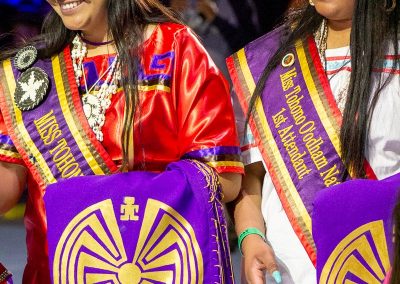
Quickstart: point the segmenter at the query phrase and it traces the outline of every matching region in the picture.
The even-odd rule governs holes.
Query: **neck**
[[[94,46],[86,45],[88,46],[87,51],[87,56],[90,57],[107,54],[117,54],[116,49],[113,43],[111,43],[111,44],[99,46]]]
[[[81,37],[82,41],[89,45],[96,46],[101,46],[110,44],[114,41],[112,40],[111,40],[103,42],[93,42],[87,39],[81,35]]]
[[[328,49],[337,48],[348,46],[350,45],[350,38],[352,21],[351,20],[339,21],[328,20],[328,30],[327,47]]]
[[[109,32],[97,32],[91,33],[86,31],[82,31],[82,37],[91,42],[101,43],[102,42],[106,42],[111,40],[111,38],[108,33]]]
[[[88,53],[87,51],[87,56],[90,56],[88,57],[104,54],[112,54],[116,53],[116,49],[113,40],[112,42],[112,38],[107,31],[99,32],[101,31],[94,32],[82,31],[82,37],[87,40],[86,42]],[[95,43],[103,43],[106,42],[110,42],[106,44],[101,44],[99,45]],[[89,43],[93,41],[93,44]]]
[[[83,29],[81,31],[82,36],[86,39],[93,42],[104,42],[108,41],[112,39],[109,30],[107,21],[103,21],[98,21],[91,23],[88,25]]]
[[[116,50],[113,43],[102,45],[99,46],[95,44],[90,44],[90,42],[97,43],[100,43],[112,41],[112,36],[109,32],[107,21],[99,21],[94,24],[85,27],[81,32],[82,37],[88,41],[90,41],[86,43],[88,52],[87,55],[90,56],[94,56],[98,55],[103,54],[115,53]]]

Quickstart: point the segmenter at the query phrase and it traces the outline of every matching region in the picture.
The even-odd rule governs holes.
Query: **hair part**
[[[373,112],[382,89],[392,78],[393,74],[385,79],[379,78],[377,83],[373,77],[373,70],[383,58],[388,46],[392,45],[395,53],[399,53],[398,43],[399,21],[399,15],[400,9],[399,5],[392,7],[387,7],[387,0],[356,0],[352,23],[350,49],[352,70],[340,133],[341,152],[343,163],[352,175],[358,177],[365,177],[364,165],[365,161],[365,151],[368,140],[368,133]],[[281,39],[281,48],[276,51],[264,68],[250,101],[246,122],[248,122],[256,101],[261,96],[271,72],[278,66],[283,56],[295,45],[297,41],[313,35],[323,21],[323,17],[317,13],[316,8],[306,3],[290,13],[283,25],[283,35]],[[397,57],[395,66],[399,66],[400,61]],[[374,83],[378,87],[373,90]]]

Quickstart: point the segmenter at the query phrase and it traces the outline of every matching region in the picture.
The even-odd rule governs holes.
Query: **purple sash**
[[[46,206],[48,229],[49,259],[52,283],[233,283],[230,255],[222,206],[219,200],[220,190],[217,177],[212,169],[202,163],[186,160],[170,164],[166,171],[160,174],[144,172],[133,172],[102,176],[77,177],[50,185],[44,197]]]
[[[70,51],[67,46],[64,51],[48,60],[38,60],[34,66],[42,69],[49,76],[49,90],[47,95],[38,107],[28,111],[21,111],[16,105],[14,95],[16,87],[16,80],[21,76],[21,72],[16,69],[11,60],[6,60],[0,64],[0,86],[2,93],[0,97],[0,105],[1,111],[13,142],[36,181],[42,189],[62,178],[67,178],[85,175],[99,175],[110,174],[118,169],[101,144],[95,137],[89,126],[83,111],[79,93],[75,80]]]
[[[319,283],[372,283],[382,283],[390,268],[390,262],[392,258],[393,246],[392,240],[393,234],[392,214],[400,191],[400,174],[391,177],[381,181],[361,180],[350,181],[319,192],[315,200],[313,215],[313,234],[318,253],[317,262],[317,274]]]
[[[336,105],[330,86],[320,62],[319,56],[313,38],[302,41],[298,41],[271,74],[260,99],[257,100],[249,122],[251,129],[278,194],[293,228],[313,263],[316,263],[315,245],[312,236],[311,213],[313,209],[313,201],[317,192],[327,187],[340,183],[344,168],[340,155],[339,133],[341,121],[341,114]],[[279,48],[281,37],[281,30],[277,30],[250,44],[229,58],[227,62],[234,86],[243,110],[246,115],[250,99],[264,67],[275,51]]]

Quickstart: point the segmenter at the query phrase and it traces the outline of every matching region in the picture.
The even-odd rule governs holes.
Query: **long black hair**
[[[170,22],[181,23],[180,19],[176,14],[156,0],[107,0],[108,25],[109,29],[108,33],[112,36],[118,53],[122,76],[121,82],[125,95],[125,113],[121,138],[123,157],[121,169],[126,169],[128,165],[128,156],[129,138],[132,134],[133,123],[139,100],[138,95],[138,76],[141,52],[139,44],[143,42],[145,29],[148,24],[153,24],[165,22]],[[63,23],[59,15],[52,9],[44,20],[41,34],[37,37],[25,43],[37,45],[39,50],[38,54],[39,58],[48,58],[62,51],[66,46],[71,44],[73,39],[79,31],[73,31],[66,28]],[[3,50],[0,55],[0,61],[15,54],[16,48],[12,48],[7,51]]]
[[[381,90],[390,79],[391,75],[384,80],[379,80],[377,88],[373,90],[374,83],[372,74],[374,69],[382,59],[389,46],[393,46],[395,54],[399,54],[398,41],[400,5],[396,5],[397,0],[355,0],[355,8],[353,13],[350,46],[352,71],[340,134],[340,141],[342,146],[341,151],[343,161],[347,169],[354,175],[358,177],[365,177],[364,169],[365,151],[372,114]],[[289,13],[283,26],[283,34],[281,40],[281,47],[272,57],[264,69],[251,99],[247,120],[254,109],[255,100],[260,97],[270,74],[281,61],[282,57],[286,54],[298,40],[313,35],[321,25],[324,19],[307,0],[297,9]],[[396,67],[400,61],[396,58]]]

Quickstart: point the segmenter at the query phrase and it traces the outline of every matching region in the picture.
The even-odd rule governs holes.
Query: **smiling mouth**
[[[61,4],[60,2],[60,6],[63,11],[68,11],[73,9],[80,5],[83,1],[76,1],[72,2],[64,3]]]

